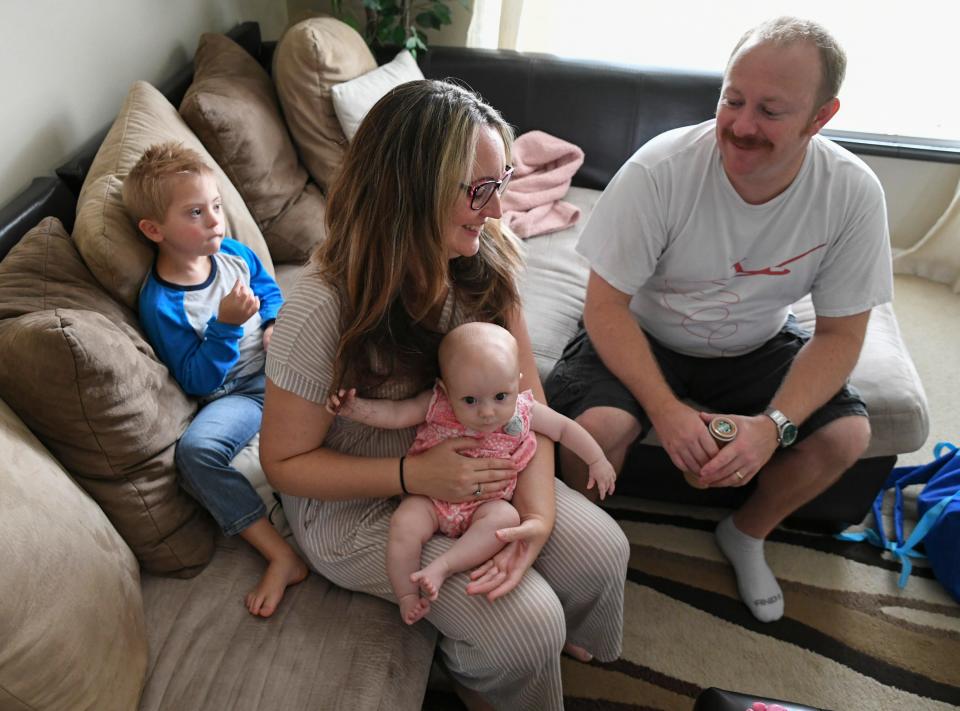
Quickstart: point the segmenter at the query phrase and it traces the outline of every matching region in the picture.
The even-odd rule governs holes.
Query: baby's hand
[[[600,499],[603,500],[607,494],[613,494],[615,486],[616,474],[614,469],[606,457],[602,457],[589,465],[587,489],[591,489],[595,484],[598,488]]]
[[[242,325],[259,310],[260,300],[251,290],[238,279],[229,293],[220,302],[217,319],[223,323],[234,325]]]
[[[341,388],[336,393],[329,395],[325,404],[325,409],[331,414],[349,418],[354,414],[357,403],[356,389],[352,388],[348,390]]]

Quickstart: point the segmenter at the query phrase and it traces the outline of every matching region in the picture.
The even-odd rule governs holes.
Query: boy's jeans
[[[266,514],[266,506],[249,482],[231,463],[236,454],[247,445],[260,428],[266,376],[262,372],[226,383],[217,390],[201,399],[201,408],[177,444],[175,458],[184,488],[210,512],[226,535],[235,535]]]

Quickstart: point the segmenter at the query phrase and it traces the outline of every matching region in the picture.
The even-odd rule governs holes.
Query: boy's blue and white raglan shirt
[[[154,349],[187,394],[200,396],[210,394],[226,381],[256,373],[264,369],[265,355],[262,343],[262,329],[274,321],[283,302],[279,287],[255,254],[246,246],[230,238],[224,238],[219,251],[211,257],[211,273],[204,283],[191,286],[173,285],[159,277],[154,263],[141,289],[139,299],[140,321]],[[260,300],[260,310],[241,326],[226,324],[216,320],[220,302],[231,290],[238,279],[250,288]]]

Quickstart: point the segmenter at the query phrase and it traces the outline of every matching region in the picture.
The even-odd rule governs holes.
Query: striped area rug
[[[883,559],[877,549],[867,544],[840,542],[828,536],[777,530],[766,543],[767,560],[783,586],[786,610],[783,620],[767,624],[757,622],[739,600],[732,571],[713,542],[713,528],[727,512],[615,497],[606,508],[621,524],[633,546],[625,597],[624,651],[620,660],[611,664],[582,664],[563,658],[567,709],[648,709],[689,711],[701,690],[711,686],[837,710],[940,710],[960,707],[960,608],[926,569],[916,568],[904,591],[897,587],[899,564]]]

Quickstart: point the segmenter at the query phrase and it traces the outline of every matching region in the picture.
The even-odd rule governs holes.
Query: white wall
[[[50,174],[89,138],[107,127],[119,108],[130,84],[139,79],[160,83],[192,58],[201,32],[224,32],[245,19],[259,21],[264,39],[277,39],[286,25],[286,4],[280,0],[5,0],[0,3],[1,52],[0,85],[3,89],[2,129],[0,133],[0,205],[6,202],[29,184],[33,177]]]
[[[896,248],[907,248],[919,241],[945,210],[957,190],[960,179],[960,164],[950,164],[868,156],[860,156],[872,168],[880,180],[885,192],[892,246]]]

